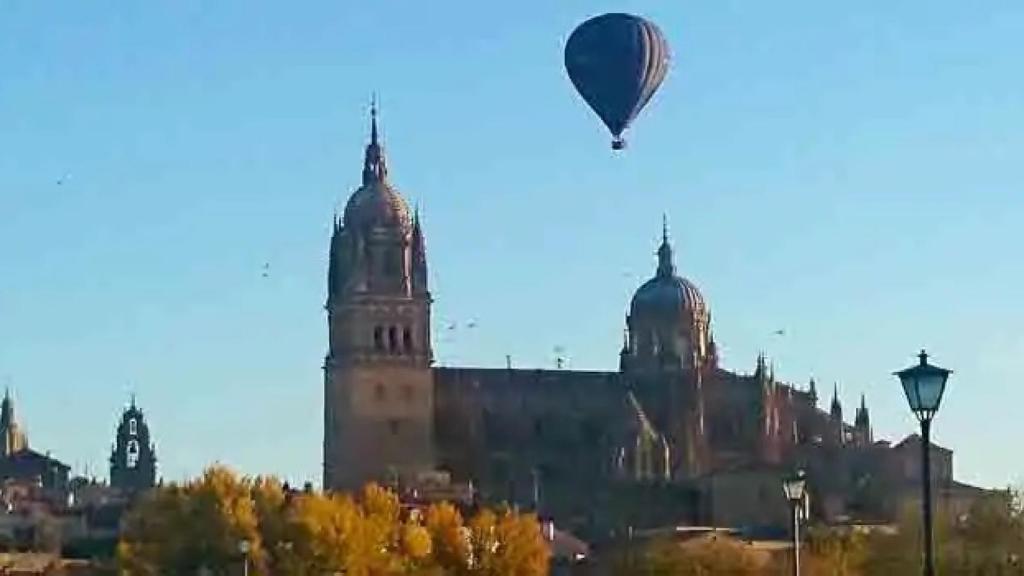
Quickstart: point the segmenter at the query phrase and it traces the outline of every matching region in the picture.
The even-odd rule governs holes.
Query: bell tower
[[[330,345],[325,359],[324,466],[323,484],[326,489],[352,490],[369,481],[394,483],[433,466],[433,384],[429,294],[424,240],[418,213],[411,217],[406,202],[390,184],[387,164],[378,134],[375,106],[371,111],[371,136],[365,152],[361,186],[352,194],[340,219],[335,216],[329,256],[327,310]]]
[[[156,476],[156,463],[155,448],[151,441],[149,429],[142,412],[137,406],[133,395],[130,405],[123,413],[117,429],[116,436],[110,459],[110,481],[113,488],[132,493],[143,491],[155,486]]]

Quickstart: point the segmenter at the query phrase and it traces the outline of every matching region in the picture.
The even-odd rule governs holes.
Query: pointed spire
[[[667,215],[663,213],[663,233],[662,242],[657,252],[659,262],[657,270],[657,276],[662,278],[675,276],[675,269],[673,261],[673,252],[669,240]]]
[[[5,390],[4,397],[0,406],[0,425],[4,426],[8,426],[14,422],[14,412],[13,401],[11,397],[10,388],[6,386]]]
[[[830,414],[835,418],[842,419],[842,410],[838,394],[838,384],[834,382],[834,391],[830,409]]]
[[[864,393],[862,393],[860,406],[857,410],[855,418],[855,425],[861,428],[868,428],[870,424],[869,414],[866,405],[866,399]]]
[[[425,250],[425,243],[422,230],[419,205],[417,201],[414,212],[412,233],[411,234],[411,282],[414,293],[421,294],[427,294],[429,284],[427,268],[427,262]]]
[[[377,113],[377,100],[376,93],[374,93],[371,100],[371,145],[379,145],[378,138]]]
[[[377,119],[378,107],[375,94],[371,103],[371,133],[370,142],[366,148],[363,173],[363,184],[366,185],[372,182],[382,182],[386,180],[387,174],[386,162],[379,140]]]
[[[412,244],[414,251],[419,253],[414,253],[414,257],[419,258],[425,258],[425,254],[421,253],[424,246],[419,204],[417,201],[414,209],[412,233]]]
[[[816,405],[818,398],[816,387],[816,383],[815,379],[811,376],[809,384],[809,393],[812,403]]]

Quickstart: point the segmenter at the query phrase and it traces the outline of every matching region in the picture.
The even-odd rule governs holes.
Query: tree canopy
[[[214,576],[237,574],[246,559],[254,576],[274,575],[319,576],[341,572],[353,576],[403,575],[514,576],[547,575],[549,552],[536,517],[506,511],[482,509],[466,522],[459,510],[447,503],[434,504],[423,510],[403,509],[396,494],[372,483],[355,496],[310,491],[290,492],[276,478],[242,478],[226,468],[216,465],[191,482],[156,489],[135,506],[126,518],[117,561],[124,574],[138,576],[169,574],[207,574]],[[240,542],[248,543],[244,555]]]

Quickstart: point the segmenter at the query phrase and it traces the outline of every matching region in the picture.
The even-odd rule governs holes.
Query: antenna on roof
[[[566,349],[560,345],[556,345],[554,348],[554,352],[556,356],[555,363],[556,369],[561,370],[564,368],[565,360],[564,354]]]

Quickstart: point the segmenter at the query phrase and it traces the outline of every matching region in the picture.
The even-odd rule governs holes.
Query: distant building
[[[112,488],[129,493],[144,491],[155,486],[157,462],[154,445],[151,439],[149,428],[142,411],[137,406],[133,395],[130,405],[123,412],[118,425],[110,459],[110,484]]]
[[[70,468],[66,465],[47,454],[43,454],[30,449],[27,436],[22,430],[15,416],[14,401],[7,390],[0,405],[0,437],[2,444],[0,448],[0,480],[35,485],[50,491],[63,492],[67,487]]]
[[[28,445],[27,437],[20,427],[15,417],[13,401],[10,396],[10,391],[6,390],[2,404],[0,404],[0,437],[2,441],[0,456],[7,457],[27,449]]]
[[[788,522],[787,504],[782,497],[781,478],[799,466],[810,471],[811,513],[830,521],[852,515],[888,515],[883,486],[893,481],[904,449],[874,442],[867,405],[863,395],[852,425],[845,422],[836,384],[828,412],[818,407],[817,383],[802,388],[778,379],[769,360],[761,353],[746,374],[721,366],[708,303],[694,283],[678,274],[666,224],[663,228],[654,275],[637,289],[628,306],[618,371],[575,371],[556,369],[433,367],[430,296],[423,226],[393,185],[373,115],[360,185],[332,225],[327,280],[328,351],[324,362],[324,486],[328,489],[354,490],[366,481],[411,482],[424,470],[445,470],[454,482],[472,482],[483,501],[507,501],[536,507],[570,527],[640,525],[666,521],[733,525]],[[933,459],[946,474],[948,458]]]

